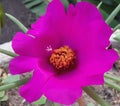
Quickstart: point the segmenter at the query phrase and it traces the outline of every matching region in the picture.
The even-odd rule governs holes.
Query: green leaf
[[[0,53],[2,53],[12,57],[16,57],[18,55],[10,51],[2,49],[1,47],[0,49]],[[1,78],[0,80],[1,82]]]
[[[5,14],[3,10],[1,3],[0,5],[0,28],[2,28],[4,26],[5,22]]]
[[[87,104],[87,106],[96,106],[92,103],[88,103],[90,104]]]
[[[6,94],[4,97],[0,98],[0,101],[7,101],[8,100],[8,96]]]
[[[108,74],[104,74],[104,77],[112,80],[118,82],[120,82],[120,78],[114,75]],[[120,33],[120,32],[119,31],[119,33]],[[119,35],[120,37],[120,34]]]
[[[33,103],[33,104],[37,105],[41,105],[46,103],[46,97],[44,96],[42,96],[39,100]]]
[[[0,84],[2,82],[3,78],[0,77]]]
[[[93,89],[90,88],[92,87],[84,87],[82,88],[87,94],[88,95],[98,103],[102,106],[110,106],[110,104],[103,99],[97,94],[96,93]]]
[[[92,103],[88,103],[90,104],[87,104],[87,106],[96,106]],[[100,105],[98,104],[98,106],[102,106]]]
[[[11,83],[15,81],[21,80],[20,79],[20,75],[10,76],[12,75],[9,76],[3,80],[3,82],[4,84]]]
[[[5,91],[0,91],[0,101],[7,101],[8,100],[8,96],[5,95]]]
[[[69,4],[70,3],[66,0],[61,0],[64,5],[65,8],[67,8]]]
[[[109,25],[113,20],[120,10],[120,4],[118,4],[118,5],[109,16],[106,20],[106,21]]]
[[[97,6],[98,10],[100,8],[103,3],[102,0]]]
[[[106,20],[109,15],[107,12],[100,8],[100,10],[105,20]],[[115,27],[118,23],[118,21],[114,19],[113,20],[110,24],[111,27]]]
[[[120,3],[120,0],[114,0],[115,2]]]
[[[34,13],[39,16],[44,14],[46,10],[46,7],[49,1],[50,0],[33,0],[35,1],[31,0],[23,0],[23,2],[27,9],[28,8],[29,9]]]
[[[5,91],[0,91],[0,98],[1,98],[5,95]]]
[[[48,6],[44,3],[42,3],[37,6],[32,7],[30,10],[35,13],[39,16],[44,14],[46,10],[46,6]]]
[[[111,80],[105,78],[105,84],[112,88],[116,89],[116,90],[120,91],[120,85],[117,84]]]
[[[105,4],[112,5],[114,1],[115,0],[102,0]]]
[[[120,41],[120,30],[116,30],[112,35],[114,40],[118,41],[119,43]]]
[[[20,79],[22,80],[15,81],[11,83],[7,83],[0,86],[0,91],[8,90],[22,85],[28,82],[30,78],[29,76],[28,78]]]
[[[118,29],[120,29],[120,24],[119,24],[114,27],[114,31]]]
[[[68,2],[74,4],[74,6],[77,2],[77,0],[68,0]]]
[[[28,29],[16,18],[13,16],[7,13],[4,14],[17,25],[22,31],[26,33]]]
[[[23,0],[23,3],[26,4],[33,1],[34,0]]]
[[[98,5],[100,1],[96,0],[86,0],[93,3],[94,4]]]
[[[31,8],[38,5],[42,3],[44,1],[37,0],[32,2],[26,3],[26,7],[29,8]]]

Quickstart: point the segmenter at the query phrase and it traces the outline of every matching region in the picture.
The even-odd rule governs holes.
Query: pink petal
[[[112,31],[109,26],[105,23],[99,10],[92,4],[88,2],[79,2],[81,3],[77,3],[75,7],[72,5],[69,6],[67,14],[68,15],[66,24],[66,29],[63,30],[65,31],[62,31],[65,36],[64,38],[65,40],[64,42],[67,44],[69,44],[75,47],[82,46],[81,48],[83,48],[83,44],[85,49],[85,47],[87,48],[92,42],[96,44],[98,42],[97,44],[102,43],[103,39],[105,40],[104,46],[108,46],[109,40],[108,40],[112,32]],[[92,30],[92,34],[91,32]],[[94,36],[93,34],[94,32]]]
[[[117,53],[115,52],[117,51],[115,51],[111,49],[112,50],[103,50],[99,51],[98,57],[92,57],[94,58],[87,61],[85,62],[87,63],[83,63],[83,67],[87,66],[86,67],[86,73],[90,72],[87,70],[90,69],[92,70],[88,75],[91,76],[94,74],[95,75],[104,73],[108,71],[112,68],[114,63],[116,62],[119,57]],[[92,69],[93,67],[93,70]]]
[[[75,79],[70,76],[72,75],[69,75],[64,77],[62,76],[63,77],[56,76],[58,77],[53,77],[49,79],[44,88],[44,91],[43,92],[46,97],[50,100],[58,103],[68,105],[72,104],[80,98],[82,94],[82,90],[81,87],[86,86],[86,83],[88,87],[88,85],[103,84],[104,80],[103,74],[101,75],[97,75],[87,78],[89,77],[85,78],[87,77],[81,75],[80,74],[78,78],[77,74]]]
[[[26,34],[24,34],[20,32],[16,34],[12,41],[12,46],[15,52],[20,55],[27,56],[35,57],[40,58],[44,60],[48,60],[49,54],[50,56],[51,51],[47,50],[50,46],[51,49],[54,49],[60,46],[61,45],[60,41],[61,43],[61,39],[57,38],[59,37],[52,33],[52,34],[45,33],[47,34],[45,35],[41,35],[40,37],[36,37],[32,35]]]
[[[56,80],[54,82],[56,83],[51,83],[52,80],[55,80],[51,78],[51,80],[50,78],[44,88],[44,94],[49,100],[62,104],[68,105],[73,104],[76,100],[77,102],[77,100],[82,94],[82,89],[81,88],[77,86],[76,88],[76,86],[72,86],[66,87],[65,83],[64,82],[63,80],[62,83],[63,83],[62,86],[60,81],[55,82]],[[60,82],[60,84],[58,83]]]
[[[64,40],[62,33],[61,35],[61,31],[64,27],[62,23],[64,23],[66,21],[66,17],[64,7],[62,3],[61,4],[60,0],[54,0],[48,5],[46,13],[44,16],[40,17],[36,23],[32,24],[31,29],[26,33],[29,34],[36,36],[39,41],[40,45],[39,43],[39,48],[42,54],[46,54],[46,51],[45,51],[47,47],[52,47],[50,48],[55,49],[61,46],[62,44],[63,38]]]
[[[73,30],[74,34],[71,33],[68,40],[67,39],[67,35],[66,37],[65,44],[71,45],[69,46],[72,47],[77,53],[78,59],[79,57],[79,62],[83,63],[87,63],[85,62],[100,58],[103,59],[104,57],[105,56],[100,54],[103,53],[107,53],[111,52],[112,51],[106,52],[109,50],[106,50],[107,46],[109,46],[110,42],[109,43],[109,38],[112,33],[112,31],[108,25],[101,19],[102,20],[97,20],[93,21],[85,26],[83,27],[87,27],[85,29],[81,27],[82,28],[78,30],[80,31],[75,30],[79,27],[77,27],[77,28]],[[108,56],[108,57],[112,58],[114,57],[110,57],[108,53]],[[118,54],[115,54],[115,59],[117,55]],[[74,35],[75,33],[76,37]]]
[[[86,64],[79,63],[79,66],[74,70],[73,70],[70,72],[60,76],[60,75],[53,76],[46,84],[45,88],[44,89],[44,93],[48,99],[49,99],[56,102],[64,104],[71,104],[77,99],[81,96],[81,94],[80,92],[82,87],[86,86],[95,85],[103,84],[104,82],[104,73],[110,69],[115,61],[116,61],[118,57],[115,51],[111,50],[110,51],[102,53],[100,58],[103,58],[100,60],[96,60],[90,61],[88,64],[86,61]],[[54,92],[54,96],[53,94]],[[103,54],[105,55],[102,55]],[[71,96],[72,95],[74,96]],[[72,98],[69,98],[70,97]]]
[[[78,2],[75,7],[77,12],[77,17],[75,18],[80,18],[81,22],[86,23],[84,22],[88,23],[92,21],[97,20],[102,18],[101,12],[96,8],[96,6],[89,2]]]
[[[54,0],[50,3],[49,4],[47,8],[46,14],[39,18],[38,21],[37,20],[34,24],[33,23],[31,27],[33,28],[27,32],[29,33],[36,36],[38,35],[39,36],[42,34],[44,34],[45,36],[46,32],[51,32],[49,33],[54,32],[59,32],[56,34],[60,33],[59,30],[60,29],[64,26],[63,25],[62,23],[64,23],[66,18],[64,17],[66,17],[65,14],[65,10],[63,4],[59,1],[61,0]]]
[[[10,73],[14,75],[16,74],[20,74],[31,71],[34,69],[37,64],[38,64],[36,59],[34,58],[27,57],[23,56],[17,56],[19,57],[14,57],[16,58],[12,59],[9,65]]]
[[[112,30],[102,21],[96,20],[98,21],[94,21],[90,23],[87,31],[83,33],[86,35],[84,36],[82,36],[80,37],[81,41],[80,41],[78,46],[77,46],[79,49],[79,57],[81,58],[79,58],[81,62],[86,64],[86,63],[90,61],[94,61],[94,60],[99,62],[103,62],[104,60],[101,61],[101,59],[105,59],[105,58],[109,60],[109,58],[113,61],[114,61],[118,58],[115,57],[118,57],[118,55],[113,52],[109,50],[106,50],[107,46],[110,44],[109,39],[110,35],[112,34]],[[114,54],[115,55],[110,55],[110,54]],[[116,58],[114,59],[113,59],[114,57]],[[83,35],[82,32],[81,34]],[[82,46],[83,45],[85,46]]]
[[[37,56],[38,58],[39,54],[39,53],[37,49],[39,48],[37,48],[39,45],[38,41],[37,43],[36,40],[34,37],[33,35],[33,37],[22,33],[20,32],[18,32],[14,37],[12,41],[12,46],[15,52],[19,54],[20,55],[22,55],[27,56],[25,55],[29,56],[33,56],[36,57]]]
[[[21,96],[27,100],[27,101],[31,103],[32,102],[37,100],[42,96],[43,92],[44,91],[42,91],[46,82],[48,78],[49,77],[41,73],[41,69],[38,68],[34,70],[36,71],[33,72],[33,77],[24,85],[20,88],[20,92]]]
[[[64,40],[62,33],[61,35],[61,31],[64,28],[62,23],[64,23],[66,19],[65,16],[66,18],[64,7],[62,3],[61,4],[60,0],[54,0],[48,5],[46,13],[44,16],[40,17],[36,23],[32,24],[31,29],[26,33],[29,34],[33,35],[37,37],[38,40],[39,38],[39,48],[42,54],[47,54],[47,55],[50,53],[46,53],[46,49],[47,47],[51,47],[52,49],[53,50],[61,46],[62,44],[63,38]],[[61,30],[59,30],[60,28]],[[47,57],[49,57],[48,55]]]

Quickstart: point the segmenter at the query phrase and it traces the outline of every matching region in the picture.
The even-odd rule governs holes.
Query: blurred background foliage
[[[100,10],[102,13],[105,20],[106,20],[106,19],[117,6],[120,2],[120,0],[87,0],[88,1],[89,1],[95,4],[96,5],[97,5],[102,1],[102,6],[101,4]],[[113,27],[114,27],[118,24],[120,23],[120,11],[118,14],[110,25]]]
[[[47,4],[51,1],[49,0],[23,0],[23,2],[27,9],[28,8],[29,9],[37,15],[35,16],[39,16],[44,14],[46,9]],[[109,15],[115,8],[120,2],[120,0],[77,0],[78,1],[88,1],[94,3],[96,5],[97,5],[102,1],[102,6],[101,4],[100,10],[102,13],[105,20]],[[115,27],[118,23],[119,25],[120,19],[120,11],[118,14],[110,25],[113,27]],[[67,0],[62,0],[65,6],[66,5],[68,4]]]
[[[76,1],[86,1],[94,3],[96,6],[100,3],[102,2],[102,3],[99,9],[100,9],[101,13],[102,13],[105,20],[107,19],[107,18],[111,13],[117,6],[119,3],[120,5],[120,0],[65,0],[61,0],[64,4],[66,8],[68,6],[69,2],[72,2],[73,1],[74,5]],[[38,17],[44,14],[46,10],[46,7],[51,0],[22,0],[22,2],[25,6],[27,8],[32,11],[32,12],[36,14],[36,17]],[[5,16],[3,12],[2,6],[0,4],[0,30],[2,26],[3,28],[3,26],[5,22]],[[115,18],[110,24],[110,26],[114,28],[114,27],[120,23],[120,11]]]

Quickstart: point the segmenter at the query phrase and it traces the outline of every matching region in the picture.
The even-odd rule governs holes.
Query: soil
[[[2,5],[5,13],[8,13],[14,16],[23,23],[26,27],[30,27],[30,24],[34,22],[36,19],[36,15],[29,10],[25,8],[26,7],[22,4],[22,0],[0,0],[0,2]],[[2,30],[2,34],[0,34],[0,44],[11,40],[15,34],[16,32],[21,31],[11,20],[6,17],[6,20],[5,25]]]

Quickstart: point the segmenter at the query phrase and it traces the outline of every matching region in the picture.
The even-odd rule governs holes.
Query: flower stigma
[[[55,68],[56,69],[59,71],[62,71],[60,70],[64,71],[68,69],[75,64],[76,56],[73,50],[68,46],[65,46],[61,47],[57,49],[53,50],[52,54],[50,58],[50,62]]]

